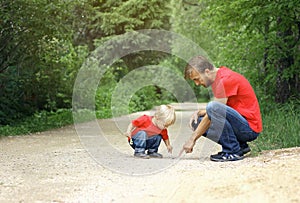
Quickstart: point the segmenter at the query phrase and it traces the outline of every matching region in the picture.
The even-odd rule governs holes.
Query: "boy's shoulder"
[[[143,118],[148,119],[153,117],[145,114],[143,115],[142,115],[139,117],[137,118]]]
[[[141,116],[133,120],[136,121],[151,121],[153,116],[150,116],[145,114]]]

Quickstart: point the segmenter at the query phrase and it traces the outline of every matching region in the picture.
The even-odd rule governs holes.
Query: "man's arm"
[[[196,140],[197,140],[208,130],[210,125],[210,121],[207,115],[208,114],[206,114],[201,121],[197,128],[193,133],[189,140],[183,145],[183,150],[187,153],[191,153],[195,144]],[[212,100],[220,102],[226,105],[228,98],[224,97],[226,98],[215,98]],[[204,112],[203,110],[202,114]],[[199,112],[200,114],[200,111]],[[199,117],[199,114],[198,115]]]
[[[193,133],[189,140],[184,144],[183,149],[186,153],[191,153],[195,144],[196,140],[198,140],[208,129],[210,125],[210,121],[207,115],[208,114],[206,114],[201,121],[197,128]]]
[[[224,97],[226,98],[215,98],[212,100],[220,102],[224,104],[226,104],[228,99],[229,98]]]

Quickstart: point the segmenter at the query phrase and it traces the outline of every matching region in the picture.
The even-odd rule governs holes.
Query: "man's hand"
[[[206,114],[206,110],[198,110],[200,111],[195,111],[192,115],[189,122],[189,127],[193,130],[194,130],[192,126],[193,123],[196,124],[199,116],[204,116]]]
[[[187,153],[191,153],[195,144],[197,139],[198,139],[208,130],[210,125],[210,121],[207,114],[202,118],[202,119],[196,130],[195,130],[190,138],[183,146],[183,150]]]
[[[195,144],[195,140],[192,138],[190,138],[183,146],[183,150],[187,153],[191,153],[193,150],[193,148]]]
[[[206,110],[204,109],[200,110],[198,112],[198,118],[200,116],[204,116],[206,114]]]

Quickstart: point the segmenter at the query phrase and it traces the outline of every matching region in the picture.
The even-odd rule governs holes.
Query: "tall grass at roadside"
[[[40,132],[52,129],[57,128],[73,123],[72,115],[72,111],[68,109],[61,109],[56,112],[51,112],[43,111],[35,113],[34,115],[15,122],[14,124],[10,125],[0,126],[0,136],[21,135],[29,134],[37,132]]]
[[[300,146],[300,115],[299,102],[291,102],[286,104],[281,105],[277,104],[273,104],[271,107],[263,109],[266,106],[262,106],[263,112],[262,110],[263,126],[263,132],[259,135],[258,139],[252,142],[251,145],[254,153],[260,152],[264,150],[279,149],[281,148],[298,147]]]
[[[32,116],[16,121],[13,125],[0,126],[0,136],[4,136],[23,135],[50,130],[51,129],[59,128],[64,126],[69,125],[74,123],[73,119],[74,113],[77,119],[77,123],[92,121],[95,117],[95,112],[87,109],[82,109],[74,112],[70,109],[59,109],[58,111],[54,112],[41,111],[36,113]],[[96,111],[97,118],[108,118],[111,113],[105,114],[102,112]],[[75,114],[79,113],[80,117]]]

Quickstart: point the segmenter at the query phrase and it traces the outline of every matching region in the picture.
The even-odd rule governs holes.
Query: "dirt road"
[[[267,151],[256,157],[249,156],[241,161],[226,163],[217,163],[209,161],[209,155],[220,150],[219,146],[201,137],[192,154],[185,154],[180,159],[176,157],[184,141],[190,135],[190,131],[185,124],[192,112],[192,108],[177,107],[177,122],[170,129],[171,140],[174,148],[173,154],[168,154],[163,142],[160,147],[160,152],[164,155],[164,159],[156,159],[142,160],[133,158],[131,149],[121,133],[127,125],[127,121],[141,114],[133,114],[128,117],[95,121],[102,132],[93,132],[93,122],[63,128],[27,136],[5,137],[0,139],[0,202],[273,202],[300,202],[300,148],[295,148],[271,151]]]

